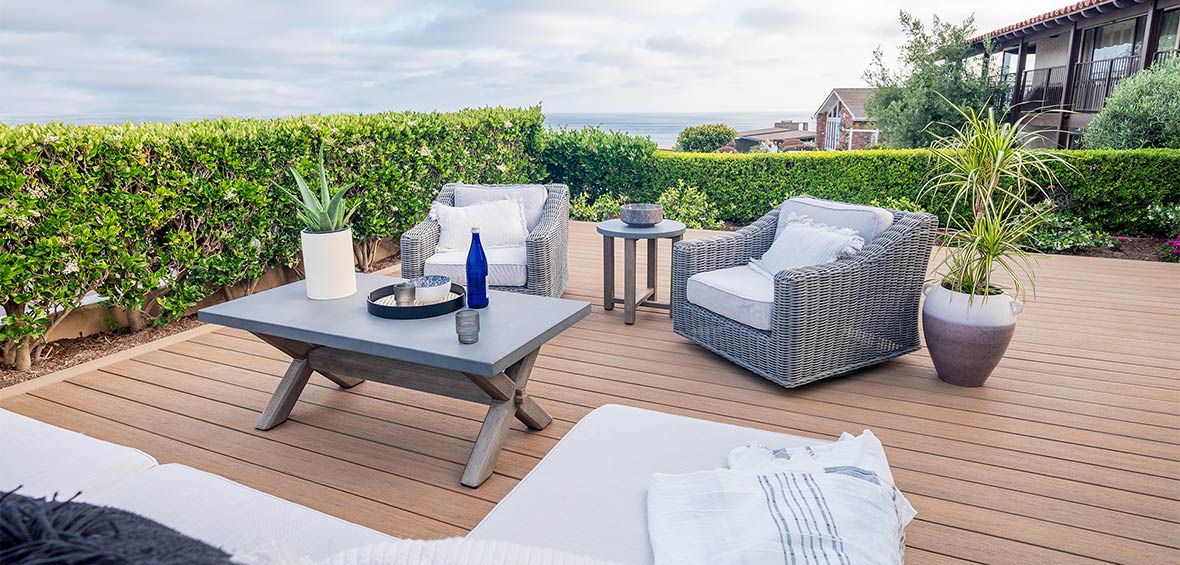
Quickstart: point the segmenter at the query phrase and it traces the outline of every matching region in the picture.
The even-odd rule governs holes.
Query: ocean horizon
[[[774,122],[786,120],[808,122],[808,129],[814,129],[811,115],[806,111],[795,110],[780,112],[767,111],[763,112],[643,112],[545,113],[545,125],[551,129],[592,127],[623,132],[633,135],[649,138],[663,148],[675,145],[679,132],[688,126],[717,123],[723,123],[739,131],[773,127]]]

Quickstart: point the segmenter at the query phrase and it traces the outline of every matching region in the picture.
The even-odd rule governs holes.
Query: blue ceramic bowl
[[[428,275],[410,279],[409,282],[415,286],[415,298],[418,303],[423,304],[429,304],[439,302],[445,299],[450,291],[451,280],[449,277],[440,275]]]

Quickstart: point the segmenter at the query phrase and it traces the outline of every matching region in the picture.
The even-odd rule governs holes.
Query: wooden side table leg
[[[309,379],[312,371],[309,360],[300,358],[292,361],[274,394],[268,403],[256,425],[258,430],[269,430],[286,421],[290,413]]]
[[[657,296],[657,289],[658,247],[658,239],[653,238],[647,240],[647,287],[653,290],[648,300],[656,300]]]
[[[634,239],[624,238],[624,305],[625,323],[631,325],[635,323],[636,309],[636,246],[637,240]]]
[[[603,235],[603,245],[604,299],[603,308],[608,311],[614,308],[614,293],[615,274],[614,270],[615,262],[614,237]]]

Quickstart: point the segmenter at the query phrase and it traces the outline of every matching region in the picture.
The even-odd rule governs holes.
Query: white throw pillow
[[[440,237],[436,251],[441,252],[468,250],[470,246],[472,227],[479,227],[482,246],[486,248],[515,247],[524,245],[528,234],[520,200],[512,199],[495,201],[464,207],[452,207],[437,203],[431,207],[430,217],[440,224]]]
[[[761,258],[751,258],[750,265],[756,272],[772,278],[777,273],[786,270],[828,263],[840,258],[853,255],[864,246],[864,240],[855,230],[848,228],[838,228],[816,223],[806,216],[790,214],[785,224],[779,226],[775,241]]]
[[[454,203],[456,207],[465,207],[493,201],[517,199],[521,200],[527,227],[530,232],[540,223],[544,213],[544,207],[548,197],[548,189],[543,185],[522,185],[502,187],[492,187],[476,185],[461,185],[454,186]]]

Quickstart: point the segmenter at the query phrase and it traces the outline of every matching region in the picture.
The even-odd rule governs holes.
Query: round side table
[[[618,219],[597,223],[597,232],[603,235],[604,269],[604,310],[612,310],[615,304],[620,303],[624,305],[624,322],[629,325],[634,324],[637,305],[671,310],[671,302],[656,302],[657,272],[658,259],[657,246],[658,239],[670,238],[673,245],[681,240],[686,228],[685,224],[672,220],[664,220],[654,226],[643,228],[629,226]],[[647,288],[641,293],[637,293],[636,284],[636,242],[641,239],[647,241]],[[615,298],[615,257],[614,238],[624,239],[624,295],[622,299]]]

